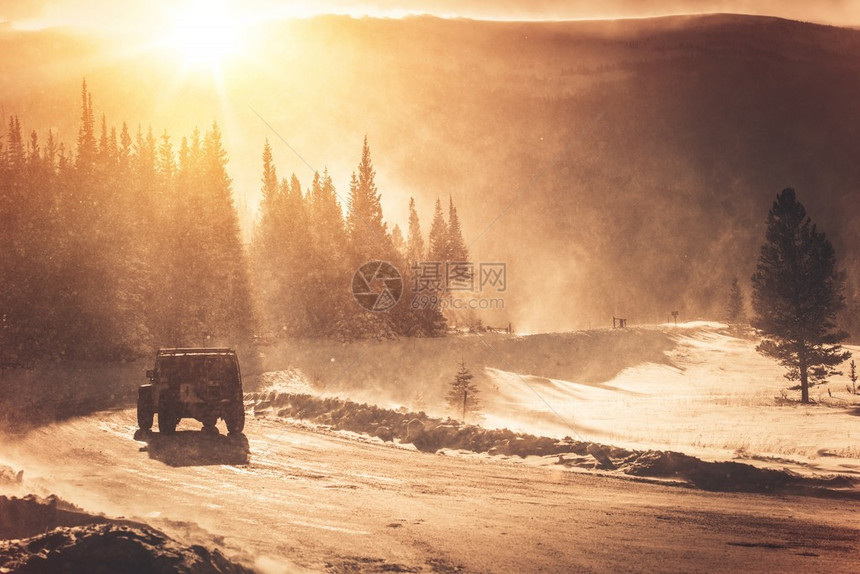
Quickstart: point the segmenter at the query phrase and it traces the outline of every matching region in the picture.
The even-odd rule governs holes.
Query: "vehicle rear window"
[[[238,371],[236,362],[233,357],[225,355],[187,355],[183,356],[172,356],[162,357],[160,361],[159,374],[162,381],[203,380],[215,380],[229,382],[238,382]]]

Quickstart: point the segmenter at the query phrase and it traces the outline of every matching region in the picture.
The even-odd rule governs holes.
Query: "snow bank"
[[[578,444],[568,439],[562,440],[519,433],[504,429],[487,429],[472,425],[466,425],[454,420],[434,418],[423,412],[410,412],[406,409],[394,410],[364,403],[358,403],[333,397],[321,398],[305,394],[280,393],[271,391],[246,394],[246,404],[250,404],[256,415],[275,414],[280,417],[307,421],[337,429],[375,436],[386,442],[412,443],[417,449],[427,452],[435,452],[444,448],[518,456],[541,455],[552,455],[576,450],[585,453],[587,444]]]
[[[31,495],[24,498],[8,498],[0,495],[0,571],[53,572],[106,572],[205,573],[249,573],[252,571],[229,560],[217,549],[211,551],[199,545],[185,546],[157,530],[141,523],[111,519],[87,514],[55,497],[41,499]]]
[[[514,432],[507,429],[489,429],[431,417],[422,412],[416,413],[338,399],[333,397],[321,398],[305,394],[270,392],[246,394],[246,400],[258,417],[273,414],[284,418],[305,420],[332,428],[375,436],[387,442],[412,443],[419,451],[436,452],[443,449],[462,450],[493,455],[557,457],[557,463],[564,466],[613,471],[633,476],[676,479],[706,490],[725,491],[810,493],[836,495],[860,499],[860,493],[854,490],[856,481],[843,476],[813,477],[803,476],[784,470],[768,469],[737,462],[708,462],[682,453],[651,450],[631,450],[567,438],[561,439]]]

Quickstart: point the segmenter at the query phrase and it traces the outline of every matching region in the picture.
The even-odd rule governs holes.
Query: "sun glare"
[[[168,47],[188,65],[204,64],[216,69],[227,58],[235,54],[239,47],[240,33],[240,24],[238,18],[230,10],[225,1],[196,1],[187,5],[173,16],[173,30],[167,40]]]

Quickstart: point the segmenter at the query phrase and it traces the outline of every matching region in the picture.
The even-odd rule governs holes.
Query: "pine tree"
[[[118,162],[119,158],[119,149],[117,132],[115,127],[111,126],[107,144],[107,154],[109,159],[110,157],[111,162]]]
[[[20,180],[23,178],[26,165],[26,157],[22,134],[19,120],[16,115],[10,118],[7,134],[9,143],[6,152],[6,171],[12,182],[20,184]]]
[[[283,250],[278,249],[281,198],[276,169],[270,144],[266,139],[262,155],[263,171],[261,182],[261,191],[260,218],[255,228],[252,244],[252,256],[255,279],[264,326],[269,332],[280,328],[281,321],[274,319],[275,309],[279,306],[278,298],[281,288],[280,272],[283,268]]]
[[[82,100],[81,123],[78,136],[77,157],[77,167],[85,173],[89,172],[92,168],[96,158],[97,151],[95,133],[95,123],[93,111],[91,94],[88,91],[85,78],[82,83],[81,100]]]
[[[312,227],[318,234],[317,239],[323,247],[327,258],[333,262],[342,261],[347,239],[343,215],[333,182],[326,167],[321,178],[315,178],[312,194],[312,216],[314,223]]]
[[[465,422],[468,413],[479,413],[481,409],[481,404],[478,396],[479,390],[476,385],[472,382],[473,376],[463,361],[461,361],[458,371],[450,385],[449,391],[446,397],[446,401],[454,412],[461,413],[462,419]]]
[[[169,135],[165,129],[157,147],[154,138],[146,137],[138,130],[136,144],[132,143],[127,124],[123,122],[116,154],[116,163],[120,179],[128,182],[122,208],[126,214],[121,235],[125,257],[130,263],[130,269],[124,289],[136,294],[133,300],[142,315],[138,346],[176,345],[180,340],[177,327],[184,313],[183,302],[177,296],[182,284],[181,267],[177,260],[181,255],[181,243],[177,240],[178,226],[175,216],[177,205],[177,182],[178,168]],[[147,269],[148,273],[140,273],[139,269]]]
[[[469,257],[468,250],[464,240],[461,227],[457,213],[452,197],[449,196],[449,212],[447,240],[447,250],[449,260],[453,262],[469,262]]]
[[[312,260],[307,277],[309,288],[307,303],[309,320],[309,334],[313,336],[339,336],[348,331],[347,322],[355,304],[347,290],[343,287],[344,280],[351,272],[346,254],[346,235],[343,216],[332,180],[326,168],[322,175],[315,174],[311,189],[308,195],[309,231],[313,240],[309,242]]]
[[[27,350],[28,342],[32,337],[32,321],[30,317],[34,309],[30,298],[33,285],[33,266],[28,253],[32,248],[33,232],[31,225],[32,198],[27,176],[27,158],[18,117],[12,116],[9,121],[7,135],[9,144],[3,155],[3,168],[0,174],[0,270],[0,346],[0,366],[13,365],[23,360]]]
[[[434,214],[429,234],[429,248],[428,257],[431,262],[438,262],[444,265],[444,262],[449,260],[449,249],[448,240],[449,236],[448,227],[443,214],[440,200],[437,198]]]
[[[278,189],[278,180],[273,158],[271,146],[266,138],[262,157],[263,165],[262,186],[261,190],[263,198],[263,202],[271,202],[275,200]]]
[[[849,379],[852,382],[852,386],[850,390],[851,394],[857,395],[857,389],[856,384],[858,377],[856,370],[856,365],[854,360],[851,360],[849,367]]]
[[[767,217],[766,241],[761,247],[756,271],[753,277],[753,308],[756,315],[752,325],[761,332],[763,339],[757,349],[761,354],[775,359],[787,369],[786,379],[800,382],[802,403],[809,403],[809,387],[836,373],[835,368],[851,356],[837,344],[847,337],[847,333],[835,330],[835,317],[844,304],[842,292],[845,276],[838,269],[834,250],[824,233],[818,231],[807,215],[804,207],[797,201],[795,191],[789,188],[778,195]]]
[[[232,181],[226,171],[227,155],[222,145],[220,127],[214,122],[204,138],[202,153],[200,194],[204,205],[199,216],[200,225],[204,228],[205,243],[200,246],[200,256],[208,256],[207,267],[208,274],[205,292],[207,296],[207,332],[213,336],[235,340],[248,340],[253,333],[254,319],[249,280],[237,213],[232,195]]]
[[[60,142],[57,149],[57,160],[58,174],[67,175],[72,164],[73,160],[67,152],[65,144]]]
[[[173,311],[169,326],[173,345],[229,344],[249,338],[253,331],[254,321],[248,273],[231,186],[231,179],[226,171],[227,157],[222,145],[220,131],[216,123],[201,139],[199,130],[195,129],[190,140],[182,142],[175,180],[175,198],[170,203],[167,239],[172,247],[164,253],[170,257],[169,281],[170,304]]]
[[[405,284],[412,287],[406,302],[410,310],[398,321],[400,332],[408,336],[422,337],[427,336],[434,337],[444,335],[447,328],[444,316],[439,305],[420,305],[416,308],[411,308],[413,301],[422,302],[424,294],[428,297],[438,296],[437,292],[424,293],[422,285],[421,290],[416,289],[420,282],[421,267],[416,264],[427,262],[427,255],[419,219],[415,206],[414,198],[410,198],[409,207],[409,225],[406,243],[404,267],[406,271],[404,279]],[[444,273],[444,263],[440,262],[442,266],[439,271]],[[440,218],[442,207],[438,204]],[[442,226],[445,218],[441,218]]]
[[[352,174],[346,224],[353,256],[353,264],[356,266],[375,259],[384,260],[389,259],[393,250],[383,218],[380,196],[375,181],[375,174],[367,138],[365,136],[358,171]]]
[[[105,278],[99,302],[89,301],[92,307],[105,309],[96,314],[96,320],[102,325],[101,340],[92,341],[90,352],[111,360],[136,358],[149,352],[154,342],[147,324],[151,308],[149,296],[152,290],[152,274],[139,272],[150,267],[149,236],[156,227],[150,225],[151,201],[140,192],[145,185],[133,178],[127,164],[120,161],[115,129],[109,128],[103,114],[91,186],[95,193],[93,210],[97,236],[89,247],[102,252],[103,258],[93,262],[93,268]],[[90,116],[94,114],[91,97],[87,97]]]
[[[205,246],[207,239],[199,222],[203,208],[203,199],[200,194],[202,162],[202,144],[199,129],[195,127],[189,139],[183,138],[180,149],[174,186],[175,194],[171,209],[164,215],[165,230],[164,241],[170,246],[164,253],[170,259],[165,274],[166,291],[171,295],[163,301],[169,308],[170,317],[165,327],[169,344],[173,346],[188,346],[204,344],[207,323],[206,308],[209,296],[200,289],[210,283],[206,269]],[[148,166],[141,166],[142,154],[138,152],[135,163],[137,171],[148,170]],[[145,145],[139,128],[135,139],[138,150]],[[159,193],[168,191],[159,189]]]
[[[428,237],[429,247],[426,253],[426,264],[435,268],[441,278],[446,272],[445,266],[448,259],[448,226],[445,220],[440,201],[437,197],[433,219]],[[422,305],[413,315],[414,324],[407,333],[414,336],[443,336],[447,329],[445,318],[441,309],[441,305]],[[412,218],[414,211],[414,203],[410,201],[410,236],[413,240],[411,244],[413,251],[412,256],[416,255],[419,250],[423,251],[423,242],[418,224],[417,212]],[[409,262],[410,267],[409,285],[416,286],[415,273],[425,273],[420,268],[412,269],[414,263],[425,260],[424,256]],[[425,292],[417,293],[412,295],[440,298],[443,294],[441,290],[441,288],[431,288]]]
[[[392,229],[391,238],[392,245],[397,253],[403,256],[407,255],[406,254],[405,249],[405,241],[401,230],[399,225],[395,224],[394,228]]]
[[[352,174],[346,223],[350,256],[350,275],[356,271],[362,264],[377,260],[385,261],[397,265],[399,256],[394,249],[383,217],[380,194],[375,183],[375,175],[367,137],[364,137],[361,159],[357,171]],[[342,336],[352,338],[365,337],[390,338],[396,335],[395,320],[391,313],[376,313],[362,309],[354,304],[347,309],[343,324]]]
[[[55,171],[58,151],[56,142],[52,130],[49,130],[47,136],[43,157],[44,168],[47,173],[53,175]]]
[[[310,277],[316,264],[314,251],[310,236],[309,221],[309,213],[298,177],[293,173],[288,183],[285,178],[282,182],[283,205],[281,237],[286,259],[283,275],[281,300],[286,304],[283,308],[283,323],[289,335],[307,336],[311,330],[311,320],[309,314],[309,302],[311,298],[311,290]]]
[[[164,182],[168,182],[172,181],[176,170],[176,161],[172,145],[166,129],[160,138],[162,143],[158,144],[156,170]]]
[[[109,136],[109,131],[107,125],[106,117],[103,113],[101,117],[100,134],[97,153],[98,163],[102,166],[109,165],[114,159],[111,148]]]
[[[263,152],[262,199],[259,222],[255,230],[252,245],[256,284],[260,295],[261,309],[269,332],[293,336],[332,336],[348,330],[346,316],[353,303],[349,293],[343,286],[343,279],[349,272],[345,253],[347,244],[343,216],[331,178],[326,169],[322,176],[316,172],[310,189],[303,196],[300,182],[295,175],[278,183],[271,148],[267,142]]]
[[[43,166],[43,162],[38,139],[38,135],[36,131],[31,131],[30,138],[27,148],[27,166],[28,178],[32,184],[40,177]]]
[[[414,197],[410,197],[409,206],[409,221],[406,246],[407,260],[410,266],[425,259],[426,255],[424,241],[421,230],[419,217],[416,210]]]
[[[118,284],[126,269],[122,266],[127,260],[120,251],[117,233],[122,226],[116,215],[122,211],[118,207],[125,189],[118,185],[114,167],[106,156],[100,154],[95,133],[95,118],[92,97],[84,81],[81,94],[81,119],[74,167],[66,172],[62,188],[66,191],[62,200],[62,225],[74,230],[63,241],[63,255],[60,259],[59,315],[56,320],[66,325],[57,346],[68,356],[93,360],[115,360],[127,357],[124,333],[125,317],[117,307],[120,291]]]
[[[18,277],[27,290],[28,322],[26,330],[28,344],[23,355],[31,362],[52,349],[54,336],[58,329],[55,321],[57,301],[57,287],[63,282],[57,273],[59,264],[63,257],[63,236],[67,231],[59,224],[56,198],[58,191],[55,163],[57,149],[53,134],[49,130],[42,157],[38,158],[39,150],[35,131],[31,136],[31,166],[28,177],[29,197],[25,208],[31,213],[25,219],[24,239],[28,245],[26,272]]]
[[[463,238],[462,231],[453,199],[449,195],[449,212],[447,240],[447,252],[448,260],[445,267],[446,284],[449,290],[470,290],[474,283],[473,270],[469,262],[469,256],[467,247]],[[473,325],[477,323],[473,312],[459,313],[452,310],[453,315],[460,316],[460,320],[465,319],[467,324]]]
[[[742,322],[744,318],[744,304],[743,295],[740,288],[738,277],[733,277],[731,283],[728,296],[728,300],[726,306],[726,319],[733,324],[738,324]]]
[[[123,122],[120,134],[118,151],[117,154],[119,165],[121,172],[126,173],[129,167],[133,150],[132,145],[132,140],[126,122]]]

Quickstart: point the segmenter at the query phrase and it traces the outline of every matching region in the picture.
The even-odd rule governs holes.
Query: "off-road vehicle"
[[[139,429],[147,433],[152,427],[154,415],[158,413],[158,428],[161,434],[173,434],[179,421],[183,418],[193,418],[203,423],[203,431],[218,433],[215,424],[219,418],[224,419],[229,433],[242,433],[244,426],[245,418],[241,377],[237,356],[234,350],[226,348],[162,348],[157,352],[154,369],[146,371],[150,383],[139,386],[137,413]]]

